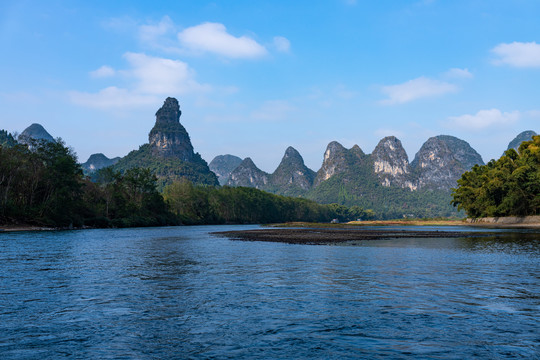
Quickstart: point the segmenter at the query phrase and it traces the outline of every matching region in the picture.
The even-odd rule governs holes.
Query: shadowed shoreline
[[[295,229],[292,228],[288,229],[262,229],[239,231],[235,231],[215,232],[210,234],[228,238],[232,240],[253,241],[279,242],[293,244],[325,245],[326,244],[339,243],[351,241],[372,240],[400,239],[409,238],[446,238],[483,237],[495,234],[494,233],[484,232],[479,232],[432,230],[421,231],[415,230],[396,230],[348,229],[344,228],[340,229],[323,229],[311,228]]]

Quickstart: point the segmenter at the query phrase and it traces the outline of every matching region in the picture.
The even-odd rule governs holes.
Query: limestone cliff
[[[529,130],[528,131],[524,131],[517,135],[509,144],[507,150],[512,148],[517,151],[519,147],[522,142],[531,140],[533,136],[537,135],[536,131]]]
[[[149,134],[149,143],[140,146],[138,150],[131,151],[128,155],[121,159],[114,165],[114,169],[122,171],[135,167],[148,168],[157,176],[159,188],[178,180],[186,179],[195,184],[218,185],[217,176],[210,170],[206,161],[202,159],[199,153],[195,153],[186,129],[179,122],[181,113],[178,101],[174,98],[168,97],[162,107],[157,111],[155,124]]]
[[[194,150],[187,132],[185,128],[180,124],[180,120],[181,113],[178,101],[174,98],[168,97],[161,108],[156,113],[156,122],[149,134],[149,143],[153,153],[163,157],[174,157],[187,162],[193,160]]]
[[[228,154],[216,156],[209,164],[210,170],[214,172],[218,177],[220,185],[226,184],[232,171],[238,167],[242,161],[242,159],[233,155]]]
[[[228,180],[227,185],[231,186],[235,186],[254,187],[258,189],[262,189],[268,185],[268,174],[258,168],[249,157],[244,159],[240,165],[231,173]]]
[[[379,177],[383,186],[395,186],[415,190],[417,187],[413,180],[410,172],[410,168],[407,155],[400,140],[393,136],[382,138],[371,155],[374,171]]]
[[[288,147],[279,165],[269,178],[270,187],[275,188],[278,193],[285,195],[297,195],[308,190],[312,187],[315,176],[315,172],[306,166],[302,157],[297,150],[292,147]]]
[[[37,140],[41,140],[55,142],[54,138],[48,133],[42,125],[35,123],[28,127],[20,134],[18,138],[18,142],[24,144],[30,144],[31,139]]]
[[[100,152],[96,154],[92,154],[85,163],[81,164],[82,169],[86,173],[90,173],[109,166],[116,164],[120,159],[120,157],[115,157],[117,158],[110,159]]]
[[[447,190],[457,186],[456,182],[466,170],[467,171],[476,164],[485,164],[480,156],[467,142],[452,136],[441,135],[429,138],[422,146],[411,163],[411,165],[417,177],[418,188],[443,189]]]
[[[328,145],[324,154],[323,163],[320,170],[317,173],[313,185],[316,186],[329,179],[336,174],[342,173],[347,171],[356,163],[366,156],[361,149],[356,145],[352,148],[348,150],[335,140]]]

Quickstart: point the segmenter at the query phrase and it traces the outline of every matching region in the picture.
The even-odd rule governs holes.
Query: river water
[[[47,232],[0,233],[0,359],[43,359],[72,358],[83,359],[282,358],[286,359],[329,358],[403,359],[540,358],[540,234],[515,232],[510,234],[480,238],[382,240],[323,246],[237,241],[211,236],[209,232],[251,228],[256,226],[204,226]]]

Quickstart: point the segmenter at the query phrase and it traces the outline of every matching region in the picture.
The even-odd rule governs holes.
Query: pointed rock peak
[[[259,169],[257,167],[250,157],[246,157],[239,166],[247,168],[255,168]]]
[[[344,153],[348,150],[340,144],[340,143],[336,141],[331,141],[328,145],[324,155],[324,161],[326,161],[330,159],[336,155],[342,153]]]
[[[103,154],[101,153],[91,154],[87,161],[88,162],[105,161],[109,161],[110,159]]]
[[[284,163],[296,163],[300,165],[303,165],[304,163],[303,159],[299,152],[295,149],[293,147],[289,146],[286,150],[280,165]]]
[[[238,167],[232,171],[226,185],[233,186],[243,186],[259,188],[264,187],[268,182],[268,174],[261,170],[257,168],[257,167],[250,157],[244,159]]]
[[[537,135],[536,131],[528,130],[522,132],[515,137],[509,144],[507,150],[511,149],[512,148],[516,150],[517,151],[521,143],[525,141],[529,141],[531,140],[533,136]]]
[[[285,156],[286,157],[301,157],[301,156],[297,150],[291,146],[290,146],[286,149],[284,157]]]
[[[99,169],[113,165],[117,163],[121,159],[118,157],[110,159],[101,153],[97,153],[91,155],[85,163],[81,164],[82,168],[86,173],[90,173]]]
[[[168,97],[165,101],[163,105],[156,113],[156,124],[171,124],[178,123],[180,118],[181,114],[180,108],[177,99],[170,97]]]
[[[175,98],[168,97],[165,101],[162,107],[156,113],[156,122],[149,134],[149,143],[154,154],[164,157],[175,157],[188,162],[194,161],[194,150],[190,140],[189,135],[184,127],[180,124],[179,120],[181,113],[178,102]]]
[[[47,132],[43,126],[37,123],[34,123],[28,127],[20,134],[18,138],[19,142],[24,144],[28,144],[30,139],[39,140],[43,140],[53,142],[55,141],[53,137]]]
[[[218,155],[210,162],[209,166],[210,170],[214,172],[218,177],[219,182],[222,186],[227,182],[231,173],[242,163],[242,159],[233,155],[228,154],[224,155]]]
[[[362,149],[356,144],[350,149],[356,152],[364,153]]]
[[[408,162],[408,157],[404,149],[400,140],[394,136],[387,136],[379,141],[373,152],[374,156],[381,156],[385,155],[387,156],[391,154],[395,154],[400,157],[405,157]]]
[[[329,143],[327,147],[327,152],[328,150],[335,151],[339,151],[346,150],[346,148],[338,142],[337,141],[333,141]]]

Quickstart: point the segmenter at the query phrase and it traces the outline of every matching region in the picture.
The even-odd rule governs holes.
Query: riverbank
[[[0,232],[10,232],[31,231],[48,231],[57,230],[59,229],[48,227],[44,227],[31,225],[23,224],[21,225],[0,225]]]
[[[351,229],[342,227],[333,229],[327,228],[283,228],[277,229],[271,228],[250,230],[217,232],[211,234],[222,237],[226,237],[232,240],[277,242],[295,244],[322,245],[354,241],[371,240],[403,239],[408,238],[450,238],[477,237],[489,235],[489,232],[446,231],[442,230],[407,230],[361,229],[363,228]]]

